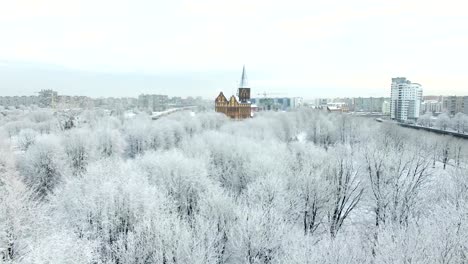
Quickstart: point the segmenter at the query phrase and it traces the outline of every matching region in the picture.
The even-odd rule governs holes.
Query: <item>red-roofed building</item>
[[[251,111],[252,113],[250,98],[250,88],[247,88],[247,79],[245,70],[244,66],[243,70],[239,89],[238,90],[238,97],[232,95],[228,101],[222,91],[215,100],[215,111],[222,113],[234,119],[243,119],[252,117]]]

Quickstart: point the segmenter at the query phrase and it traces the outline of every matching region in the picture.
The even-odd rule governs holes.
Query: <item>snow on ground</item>
[[[128,119],[134,118],[136,115],[134,112],[125,112],[124,117]]]
[[[296,137],[299,142],[305,142],[307,137],[307,133],[306,132],[303,132],[299,133]]]

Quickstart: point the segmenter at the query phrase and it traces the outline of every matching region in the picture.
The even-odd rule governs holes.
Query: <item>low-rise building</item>
[[[390,115],[390,102],[389,100],[385,100],[382,104],[382,114],[385,115]]]
[[[169,98],[167,95],[147,94],[141,94],[138,98],[138,106],[141,110],[158,111],[163,111],[167,109],[168,107],[169,102]]]
[[[332,103],[328,103],[326,107],[326,109],[330,112],[349,112],[349,107],[347,103],[343,102],[334,102]]]
[[[465,100],[464,97],[460,96],[448,96],[443,98],[443,111],[453,116],[458,113],[460,112],[464,112],[464,105]]]
[[[265,97],[261,98],[252,98],[251,101],[252,103],[257,105],[259,111],[285,111],[289,110],[293,108],[292,102],[293,98],[283,97]]]
[[[314,101],[314,106],[319,107],[326,107],[329,102],[332,102],[332,100],[327,98],[316,98]]]
[[[302,106],[303,104],[303,98],[301,97],[293,97],[290,99],[291,105],[291,109],[294,109]]]
[[[442,102],[435,100],[425,100],[425,101],[421,103],[421,110],[420,108],[421,114],[424,114],[428,112],[433,113],[441,113],[442,111]]]
[[[353,107],[352,107],[354,112],[382,112],[382,106],[384,102],[385,101],[389,101],[390,99],[389,98],[379,97],[370,97],[366,98],[358,97],[359,98],[354,98],[353,103]]]

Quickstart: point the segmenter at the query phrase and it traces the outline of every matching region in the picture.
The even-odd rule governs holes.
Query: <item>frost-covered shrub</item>
[[[35,141],[38,134],[35,130],[31,129],[24,129],[22,130],[21,130],[18,136],[17,141],[18,146],[20,150],[26,151]]]

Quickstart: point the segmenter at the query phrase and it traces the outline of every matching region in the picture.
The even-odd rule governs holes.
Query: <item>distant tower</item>
[[[239,86],[239,88],[248,88],[246,69],[245,71],[245,64],[243,67],[240,83]]]
[[[238,92],[239,99],[241,103],[247,103],[249,100],[250,102],[250,88],[248,88],[247,80],[247,76],[245,68],[245,66],[244,64],[240,82]]]

